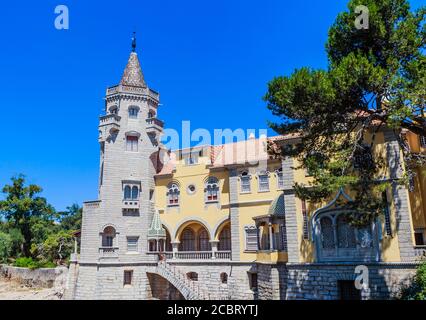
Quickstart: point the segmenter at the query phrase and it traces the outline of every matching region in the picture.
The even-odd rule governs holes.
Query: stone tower
[[[120,83],[107,89],[105,101],[105,115],[100,116],[99,131],[100,155],[99,196],[98,200],[84,203],[81,247],[78,278],[75,298],[92,299],[112,298],[117,293],[122,298],[144,298],[146,275],[144,265],[148,266],[155,262],[156,256],[147,254],[148,246],[147,235],[154,213],[154,180],[159,137],[163,129],[163,123],[157,117],[157,110],[159,103],[159,94],[147,87],[142,71],[136,50],[136,44],[134,39],[131,53]],[[138,266],[132,268],[133,278],[139,282],[131,289],[123,291],[123,274],[129,266]]]

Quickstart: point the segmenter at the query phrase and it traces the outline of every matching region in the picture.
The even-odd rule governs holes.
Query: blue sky
[[[158,115],[168,127],[180,130],[182,120],[191,120],[191,128],[205,128],[211,131],[222,128],[264,129],[268,120],[274,120],[262,100],[268,83],[274,76],[290,74],[295,68],[306,66],[325,69],[327,62],[324,47],[328,29],[339,12],[346,9],[346,1],[327,0],[281,1],[217,0],[213,1],[187,0],[178,1],[174,0],[68,1],[28,1],[4,3],[0,15],[0,72],[1,112],[0,185],[7,183],[12,175],[24,172],[29,182],[41,185],[44,189],[43,195],[60,211],[70,204],[96,199],[99,161],[99,148],[97,140],[98,117],[102,112],[105,88],[118,83],[129,55],[131,33],[135,30],[138,35],[138,52],[147,83],[152,88],[160,92],[162,105]],[[60,4],[68,5],[70,15],[70,29],[58,31],[54,27],[54,8]],[[413,7],[419,7],[421,0],[412,0]]]

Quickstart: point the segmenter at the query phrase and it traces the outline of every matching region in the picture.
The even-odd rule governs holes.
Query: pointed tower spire
[[[146,85],[138,57],[136,51],[136,34],[134,31],[132,41],[132,51],[129,58],[128,62],[123,74],[122,78],[120,82],[121,85],[125,85],[141,87],[146,87]]]
[[[153,217],[151,225],[148,231],[148,239],[151,240],[165,239],[166,237],[166,232],[162,225],[161,219],[158,210],[156,210]]]

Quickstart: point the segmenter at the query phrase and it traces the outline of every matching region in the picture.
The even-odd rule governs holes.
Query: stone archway
[[[153,273],[147,273],[148,282],[150,287],[152,299],[161,300],[186,300],[180,291],[172,284],[168,280],[157,274]]]

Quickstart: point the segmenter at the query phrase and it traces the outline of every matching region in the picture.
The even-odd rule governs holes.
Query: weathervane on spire
[[[135,52],[136,50],[136,32],[133,32],[132,43],[132,52]]]

